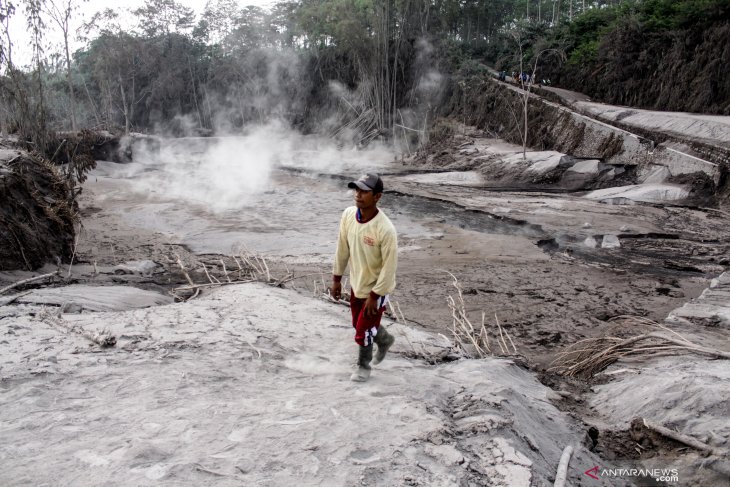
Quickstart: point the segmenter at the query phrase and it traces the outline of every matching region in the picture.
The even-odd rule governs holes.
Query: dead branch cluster
[[[511,337],[502,327],[495,312],[495,322],[491,334],[493,335],[490,340],[490,332],[487,328],[486,313],[482,312],[481,326],[475,326],[468,317],[463,296],[463,291],[457,278],[449,272],[453,280],[452,284],[457,292],[456,298],[450,295],[446,299],[453,318],[452,332],[453,338],[453,346],[459,349],[467,356],[479,358],[495,355],[517,355],[517,349]]]
[[[116,337],[111,334],[109,330],[96,331],[92,331],[85,329],[78,325],[73,325],[65,321],[61,315],[60,311],[55,314],[45,308],[39,315],[39,318],[46,323],[65,333],[72,333],[80,336],[103,348],[112,347],[116,345]]]
[[[73,188],[63,177],[58,169],[40,156],[22,152],[8,161],[0,160],[0,200],[4,201],[0,209],[0,269],[36,269],[57,256],[67,259],[71,254],[74,232],[74,223],[77,219]]]
[[[582,340],[572,345],[565,351],[560,353],[551,365],[551,370],[566,376],[577,376],[590,377],[605,369],[619,359],[632,358],[636,360],[648,360],[655,357],[673,355],[680,353],[693,353],[713,358],[730,359],[730,353],[701,346],[690,341],[683,336],[661,324],[645,318],[626,316],[620,316],[611,320],[627,329],[643,329],[644,333],[627,336],[606,336]]]
[[[179,268],[188,284],[172,288],[172,295],[179,301],[185,301],[197,297],[202,289],[242,283],[263,282],[275,287],[281,287],[286,283],[294,279],[293,274],[287,270],[285,276],[280,278],[273,278],[266,257],[250,251],[243,245],[239,250],[238,255],[228,256],[223,258],[207,259],[200,257],[188,256],[188,262],[183,262],[179,254],[175,254],[169,261]],[[195,282],[193,275],[203,279],[208,282]]]

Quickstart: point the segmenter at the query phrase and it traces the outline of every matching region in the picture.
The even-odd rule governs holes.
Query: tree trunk
[[[84,89],[90,104],[92,108],[97,127],[101,127],[101,123],[97,107],[90,93],[85,79],[82,75],[82,81],[84,85]]]
[[[557,0],[557,17],[556,24],[554,25],[559,25],[561,20],[561,16],[562,2],[561,0]]]
[[[125,120],[125,134],[128,135],[130,131],[130,124],[128,106],[125,93],[124,86],[121,75],[119,73],[118,78],[122,100],[123,112]]]
[[[190,59],[190,56],[187,56],[189,70],[191,78],[191,85],[193,98],[195,103],[196,111],[200,128],[204,127],[203,126],[203,120],[200,108],[198,102],[197,92],[196,87],[195,79]]]
[[[528,113],[529,91],[529,86],[524,93],[524,114],[523,112],[524,120],[523,146],[523,160],[526,160],[526,152],[527,138],[528,124]]]
[[[129,122],[131,127],[131,123],[135,118],[135,108],[138,101],[136,99],[136,78],[133,72],[132,74],[132,78],[131,93],[129,93]]]
[[[64,31],[64,37],[66,60],[66,67],[67,71],[66,75],[69,92],[71,109],[71,119],[72,129],[74,132],[77,130],[76,109],[76,104],[74,90],[73,91],[71,64],[69,49],[68,37],[68,33]]]

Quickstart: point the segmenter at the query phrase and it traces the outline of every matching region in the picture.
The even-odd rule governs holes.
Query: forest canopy
[[[730,82],[723,69],[730,56],[730,0],[307,0],[279,2],[267,10],[232,0],[209,0],[200,16],[173,0],[151,0],[129,13],[107,10],[90,15],[91,4],[75,0],[0,0],[1,129],[30,139],[40,131],[94,128],[116,131],[166,131],[172,134],[201,134],[239,130],[246,125],[277,117],[306,132],[317,131],[364,141],[391,134],[397,126],[422,128],[437,110],[444,94],[461,76],[488,76],[487,66],[510,72],[525,66],[536,66],[536,75],[556,85],[583,92],[598,100],[653,109],[730,114]],[[31,67],[20,70],[15,60],[8,20],[15,15],[25,17],[35,53]],[[60,52],[45,51],[43,37],[52,31],[64,39]],[[133,17],[135,28],[123,28],[122,16]],[[534,63],[539,52],[561,52],[562,56],[546,56]]]

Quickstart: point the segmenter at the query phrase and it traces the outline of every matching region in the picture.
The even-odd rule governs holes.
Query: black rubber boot
[[[371,370],[370,362],[372,361],[373,353],[373,346],[372,344],[368,346],[359,346],[359,354],[357,364],[357,369],[351,376],[351,380],[357,382],[364,382],[368,380]]]
[[[388,333],[386,328],[384,326],[380,326],[374,340],[377,345],[377,351],[375,357],[373,361],[373,365],[377,365],[382,362],[391,346],[392,346],[395,340],[394,336]]]

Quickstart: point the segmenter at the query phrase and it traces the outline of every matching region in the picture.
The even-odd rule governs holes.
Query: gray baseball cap
[[[373,191],[373,193],[383,193],[383,183],[379,175],[371,173],[362,176],[357,180],[348,183],[348,188],[354,189],[358,188],[364,191]]]

